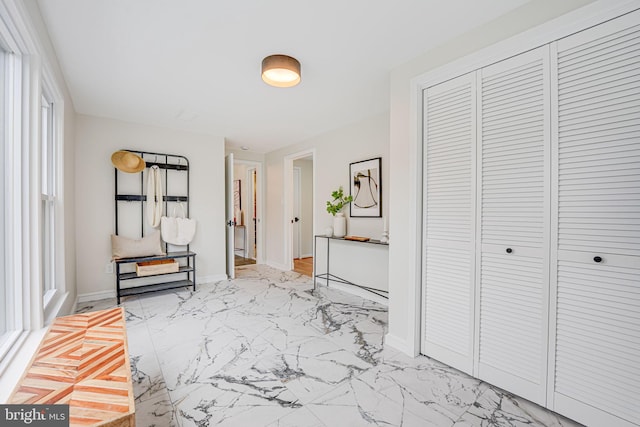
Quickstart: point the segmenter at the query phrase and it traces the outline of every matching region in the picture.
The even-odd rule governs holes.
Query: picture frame
[[[234,208],[234,212],[242,209],[241,202],[241,180],[234,180],[233,183],[233,196]]]
[[[354,198],[350,205],[350,217],[363,217],[378,218],[382,216],[382,204],[381,157],[350,163],[349,170],[350,178],[350,195]]]

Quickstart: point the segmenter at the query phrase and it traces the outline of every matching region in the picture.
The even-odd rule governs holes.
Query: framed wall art
[[[350,205],[350,217],[382,217],[381,162],[381,157],[350,163],[350,193],[353,199]]]
[[[234,180],[233,183],[233,194],[234,212],[242,209],[241,202],[241,180]]]

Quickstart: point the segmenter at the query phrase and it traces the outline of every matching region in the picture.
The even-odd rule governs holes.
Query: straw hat
[[[131,173],[137,173],[142,171],[146,166],[145,161],[139,156],[135,154],[128,151],[121,150],[113,153],[111,157],[112,164],[119,170],[124,172]]]

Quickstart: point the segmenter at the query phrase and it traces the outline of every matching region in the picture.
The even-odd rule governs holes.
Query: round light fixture
[[[262,64],[262,78],[264,82],[272,86],[279,87],[291,87],[297,85],[301,79],[301,69],[299,61],[292,57],[285,55],[278,54],[269,56],[263,59]]]

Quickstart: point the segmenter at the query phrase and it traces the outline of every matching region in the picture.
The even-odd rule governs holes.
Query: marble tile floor
[[[285,272],[261,265],[238,267],[236,279],[200,285],[195,293],[187,289],[129,297],[121,302],[126,310],[127,331],[136,403],[136,426],[242,426],[340,427],[367,426],[578,426],[574,422],[426,357],[411,358],[383,344],[388,320],[385,306],[324,286],[313,292],[311,278],[292,272]],[[115,307],[115,298],[79,304],[77,313]]]

